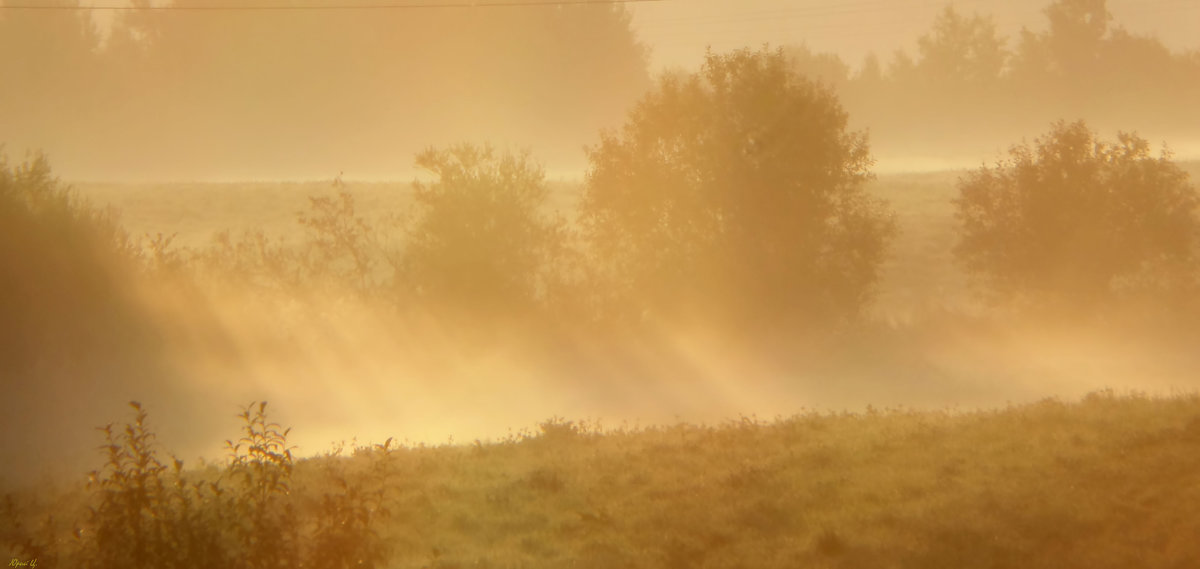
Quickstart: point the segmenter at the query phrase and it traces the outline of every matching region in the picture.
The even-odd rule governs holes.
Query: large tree
[[[1187,281],[1195,271],[1200,222],[1197,210],[1200,200],[1186,173],[1170,161],[1168,154],[1152,157],[1148,142],[1132,134],[1120,134],[1116,142],[1103,142],[1083,123],[1059,123],[1046,135],[1029,144],[1013,147],[1007,159],[973,172],[960,179],[956,206],[962,234],[955,255],[986,290],[1005,299],[1014,296],[1044,300],[1082,302],[1088,305],[1112,299],[1117,294],[1149,287],[1153,290]]]
[[[605,287],[631,315],[678,321],[693,318],[719,323],[772,326],[800,321],[825,322],[854,315],[869,299],[892,224],[883,204],[864,193],[870,161],[865,133],[847,132],[847,117],[832,92],[799,75],[783,51],[743,50],[724,55],[709,54],[699,73],[664,75],[634,109],[621,130],[604,132],[598,145],[589,149],[590,164],[581,207],[581,228]]]

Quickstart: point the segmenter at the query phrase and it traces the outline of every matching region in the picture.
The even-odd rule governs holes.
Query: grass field
[[[979,412],[868,410],[862,413],[805,413],[769,421],[749,417],[713,425],[679,424],[646,428],[610,427],[554,419],[498,441],[461,445],[366,446],[295,462],[291,493],[279,498],[297,511],[300,527],[319,527],[330,503],[363,510],[362,542],[315,540],[307,566],[355,567],[354,556],[379,551],[381,557],[358,566],[409,568],[431,567],[856,568],[1184,568],[1200,557],[1195,510],[1200,504],[1200,399],[1194,396],[1157,398],[1100,391],[1073,403],[1055,399]],[[64,566],[104,553],[72,541],[73,530],[98,531],[81,514],[102,495],[73,485],[53,493],[8,496],[6,537],[27,536],[29,551],[13,551],[12,557],[42,556],[41,566]],[[185,472],[185,481],[214,481],[235,492],[238,478],[219,462]],[[190,503],[193,508],[223,508],[215,497]],[[169,508],[155,512],[165,519],[179,513]]]

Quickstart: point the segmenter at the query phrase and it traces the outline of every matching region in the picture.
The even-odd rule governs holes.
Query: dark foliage
[[[9,379],[32,370],[78,369],[92,358],[101,360],[132,347],[134,339],[146,329],[134,299],[131,285],[122,275],[133,267],[137,254],[135,245],[120,227],[114,213],[96,208],[81,200],[53,176],[47,158],[40,153],[13,167],[0,155],[0,364]]]

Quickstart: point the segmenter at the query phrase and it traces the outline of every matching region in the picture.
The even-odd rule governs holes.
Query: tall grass
[[[1200,556],[1194,510],[1199,504],[1200,397],[1157,398],[1107,391],[1073,402],[1050,399],[1027,405],[972,412],[867,409],[863,414],[812,412],[766,422],[750,416],[717,425],[680,424],[647,428],[611,428],[557,419],[498,441],[432,447],[388,442],[301,459],[289,456],[285,430],[267,420],[265,404],[253,404],[241,412],[242,432],[224,463],[184,469],[178,460],[162,459],[144,410],[135,405],[131,423],[103,429],[105,464],[84,488],[5,497],[2,537],[14,557],[57,567],[611,567],[1062,568],[1185,567]]]

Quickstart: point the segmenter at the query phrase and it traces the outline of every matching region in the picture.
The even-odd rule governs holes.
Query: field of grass
[[[874,410],[858,413],[808,413],[767,421],[748,417],[716,425],[677,424],[645,428],[611,428],[556,419],[498,441],[459,445],[377,445],[296,461],[289,491],[276,496],[296,517],[274,529],[312,533],[303,567],[557,567],[730,568],[809,567],[846,568],[1183,568],[1200,558],[1200,522],[1194,514],[1200,501],[1200,399],[1194,395],[1157,398],[1108,391],[1072,403],[1055,399],[979,412]],[[42,557],[39,566],[55,567],[110,557],[86,536],[123,529],[102,526],[116,514],[86,517],[85,506],[104,501],[105,490],[71,486],[53,494],[7,496],[4,533],[12,558]],[[238,468],[217,463],[183,472],[185,482],[212,482],[236,496]],[[359,542],[327,529],[321,519],[356,520]],[[219,519],[231,505],[212,497],[188,504]],[[217,542],[236,554],[240,542],[218,531]],[[155,511],[158,520],[182,513],[168,506]],[[133,566],[126,560],[92,566]],[[296,553],[270,550],[265,558]],[[155,539],[183,539],[168,533]]]

